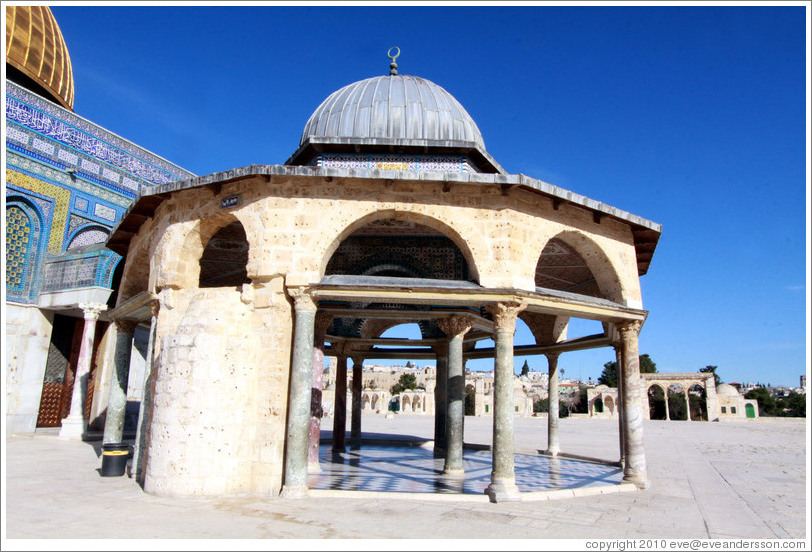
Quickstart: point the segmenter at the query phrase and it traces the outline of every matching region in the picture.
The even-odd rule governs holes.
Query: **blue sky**
[[[662,224],[664,230],[648,274],[642,277],[644,307],[651,312],[640,336],[640,353],[649,353],[661,372],[691,371],[716,364],[723,381],[750,381],[795,386],[809,364],[808,323],[808,159],[807,48],[809,11],[799,3],[793,6],[484,6],[242,6],[117,7],[54,5],[53,10],[67,42],[75,73],[75,112],[199,175],[252,164],[281,164],[295,151],[306,120],[326,96],[349,83],[388,72],[387,49],[400,46],[399,73],[424,77],[452,92],[477,122],[489,152],[508,172],[527,174]],[[612,349],[563,355],[559,361],[566,377],[597,378]],[[570,336],[595,332],[590,324],[573,324]],[[547,369],[544,358],[531,358],[532,369]],[[487,361],[469,362],[473,369],[488,369]],[[518,328],[517,341],[527,340],[526,328]]]

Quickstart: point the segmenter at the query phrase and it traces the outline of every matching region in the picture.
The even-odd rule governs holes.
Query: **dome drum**
[[[478,172],[504,174],[502,167],[487,153],[480,131],[471,117],[454,97],[438,85],[419,77],[390,75],[370,78],[349,85],[331,94],[314,112],[305,126],[298,150],[286,161],[288,165],[309,165],[319,153],[426,154],[435,155],[465,155]]]

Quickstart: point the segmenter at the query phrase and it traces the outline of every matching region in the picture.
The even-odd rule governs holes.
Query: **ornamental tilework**
[[[63,171],[54,169],[34,160],[19,155],[7,149],[7,167],[12,167],[19,170],[34,174],[41,178],[46,178],[63,187],[81,191],[92,197],[98,198],[127,209],[133,200],[125,195],[107,190],[78,178],[72,178]]]
[[[51,229],[48,239],[48,252],[56,254],[61,251],[63,236],[63,231],[66,227],[70,197],[70,191],[55,185],[22,173],[6,168],[6,182],[18,188],[31,191],[55,200],[53,218],[49,221],[45,221],[46,227]]]
[[[113,270],[122,257],[108,250],[103,250],[72,254],[68,253],[57,258],[52,259],[45,264],[44,270],[45,276],[41,291],[46,292],[92,286],[111,287]]]
[[[92,223],[91,220],[71,213],[67,231],[68,235],[73,235],[77,229],[81,227]]]
[[[74,170],[73,180],[86,180],[94,184],[107,188],[133,199],[141,186],[150,184],[143,180],[134,180],[125,176],[130,174],[119,169],[108,165],[73,149],[52,140],[43,140],[39,135],[27,128],[18,126],[7,120],[6,125],[7,132],[15,132],[16,134],[31,135],[32,148],[27,148],[24,144],[7,143],[7,150],[12,151],[37,161],[59,171],[70,169]]]
[[[9,82],[7,86],[6,118],[35,132],[141,178],[152,184],[162,184],[178,180],[188,179],[194,175],[98,126]]]
[[[74,236],[67,248],[69,250],[88,245],[103,243],[107,240],[109,233],[97,228],[90,229],[81,231]]]
[[[10,206],[6,213],[6,285],[9,290],[22,291],[25,283],[25,270],[32,244],[30,239],[32,227],[30,218],[22,209],[16,206]]]
[[[358,169],[399,170],[462,173],[478,172],[465,156],[453,155],[413,155],[379,154],[328,153],[324,153],[316,156],[309,164],[315,166],[324,167]]]

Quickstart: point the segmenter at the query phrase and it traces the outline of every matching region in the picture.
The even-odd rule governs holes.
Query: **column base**
[[[496,479],[484,491],[489,497],[491,502],[495,503],[513,501],[521,501],[521,496],[514,479],[500,480]]]
[[[59,435],[59,438],[63,440],[83,440],[86,434],[87,426],[87,421],[82,418],[69,416],[63,420]]]
[[[289,499],[293,499],[304,498],[309,496],[309,490],[307,486],[283,486],[280,494],[281,498]]]
[[[543,452],[543,454],[550,456],[558,456],[560,452],[560,450],[558,449],[548,449]]]
[[[445,468],[442,473],[442,477],[459,478],[465,478],[465,473],[464,469]]]
[[[650,487],[650,483],[646,475],[632,474],[634,475],[624,475],[622,482],[626,482],[633,483],[639,490],[644,490]]]

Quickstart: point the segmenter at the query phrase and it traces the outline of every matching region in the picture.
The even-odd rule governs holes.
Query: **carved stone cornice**
[[[317,302],[312,296],[310,288],[306,287],[290,287],[286,289],[294,301],[294,308],[296,311],[311,312],[317,312]]]
[[[98,318],[101,312],[107,309],[107,305],[99,303],[81,303],[77,306],[83,311],[84,315],[84,319],[88,321],[96,321]]]
[[[499,302],[487,305],[486,309],[493,317],[495,328],[498,331],[514,331],[516,320],[519,314],[526,309],[527,304],[523,302]]]
[[[473,327],[473,320],[470,316],[455,314],[445,319],[438,319],[437,324],[441,331],[449,337],[456,337],[461,336],[468,332]]]

